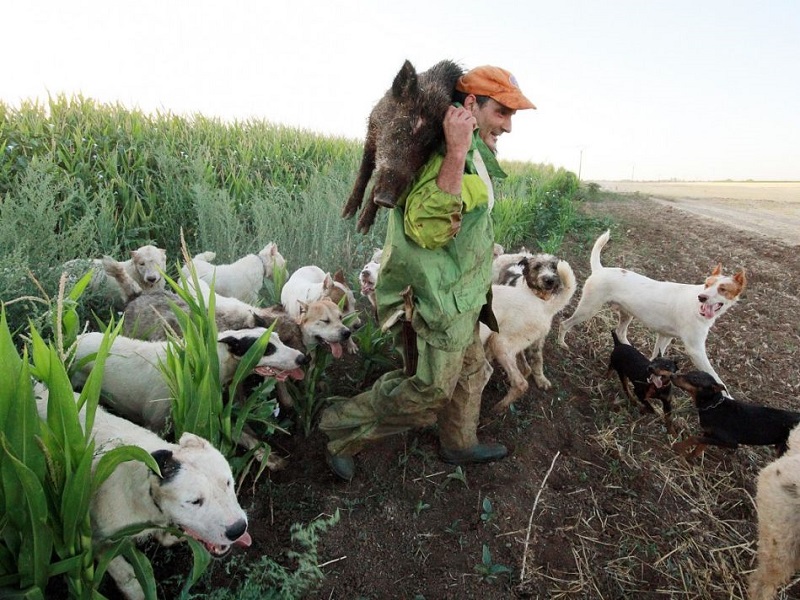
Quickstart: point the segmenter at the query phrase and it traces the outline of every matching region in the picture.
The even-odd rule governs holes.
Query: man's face
[[[476,119],[479,130],[479,135],[491,151],[496,154],[498,137],[504,133],[510,133],[512,128],[511,118],[517,111],[504,106],[490,97],[487,102],[481,107],[475,101],[471,107],[471,112]]]

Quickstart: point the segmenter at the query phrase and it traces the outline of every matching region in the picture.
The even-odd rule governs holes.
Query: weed
[[[495,517],[493,506],[491,501],[488,497],[484,497],[482,504],[482,511],[480,516],[481,520],[485,525],[492,521]]]
[[[431,505],[427,503],[420,499],[417,503],[414,508],[414,514],[417,518],[423,511],[431,508]]]
[[[493,564],[491,554],[488,545],[484,544],[482,548],[482,560],[480,564],[475,565],[474,569],[484,583],[493,583],[499,578],[505,575],[510,575],[511,571],[509,567],[499,564]]]

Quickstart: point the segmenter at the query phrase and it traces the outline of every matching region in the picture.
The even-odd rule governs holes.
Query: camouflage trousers
[[[486,358],[476,325],[472,342],[465,350],[451,352],[445,351],[429,346],[421,337],[417,338],[417,367],[415,375],[409,377],[401,370],[386,373],[377,380],[371,389],[351,398],[335,402],[321,414],[320,429],[329,437],[328,450],[333,454],[350,456],[359,452],[367,443],[411,429],[438,424],[441,447],[455,450],[467,448],[477,444],[477,430],[482,392],[492,373],[492,369]]]

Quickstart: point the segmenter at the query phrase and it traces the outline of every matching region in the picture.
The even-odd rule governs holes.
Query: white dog
[[[762,469],[757,480],[756,504],[758,519],[758,544],[757,567],[750,577],[750,599],[755,600],[774,600],[779,588],[788,583],[794,573],[800,569],[800,480],[800,427],[795,427],[788,437],[788,449],[785,454]]]
[[[217,265],[211,264],[217,255],[213,252],[203,252],[193,257],[192,262],[199,279],[209,284],[214,280],[215,292],[222,296],[236,298],[246,303],[253,304],[257,302],[265,280],[271,277],[276,268],[285,268],[286,261],[279,252],[276,243],[270,242],[257,254],[249,254],[230,264]],[[190,275],[188,266],[184,266],[182,270],[188,280]]]
[[[569,264],[549,254],[538,254],[525,259],[522,264],[522,282],[519,286],[492,285],[492,307],[498,324],[499,332],[493,332],[484,323],[480,324],[480,334],[489,361],[496,360],[508,375],[511,387],[504,398],[494,406],[493,410],[500,412],[506,409],[528,390],[527,376],[532,372],[536,386],[545,391],[551,387],[550,381],[544,376],[542,351],[545,340],[551,328],[553,317],[569,303],[576,289],[575,276]],[[533,353],[533,365],[529,365],[525,356],[525,350],[530,348]]]
[[[296,318],[300,314],[301,308],[300,303],[313,301],[327,297],[339,305],[344,297],[343,312],[347,315],[356,311],[356,306],[354,294],[344,279],[343,275],[340,270],[333,276],[316,266],[311,265],[302,267],[293,272],[284,285],[281,294],[281,303],[289,315]]]
[[[518,253],[503,253],[495,255],[492,264],[492,284],[497,285],[515,285],[519,280],[522,274],[523,261],[534,255],[526,250],[523,246]]]
[[[118,336],[113,341],[103,374],[102,390],[111,398],[107,402],[119,414],[154,431],[163,431],[171,409],[170,391],[159,366],[166,358],[168,341],[151,342]],[[277,334],[273,332],[264,354],[253,371],[264,377],[286,378],[290,376],[300,379],[304,376],[301,367],[309,362],[305,354],[282,343]],[[231,381],[241,358],[258,339],[267,331],[263,328],[224,331],[219,333],[217,346],[220,370],[220,382],[224,387]],[[98,351],[103,338],[103,333],[91,332],[78,336],[76,362]],[[79,386],[84,383],[94,364],[89,361],[74,375],[73,384]]]
[[[93,428],[93,437],[96,445],[94,466],[108,450],[124,445],[135,445],[152,454],[162,471],[160,478],[140,461],[122,462],[94,493],[90,506],[93,536],[100,545],[121,529],[142,523],[151,523],[154,527],[136,535],[137,542],[152,536],[165,546],[181,540],[157,528],[173,526],[199,541],[215,556],[225,555],[232,545],[250,546],[252,542],[248,529],[247,517],[237,500],[230,466],[224,456],[206,440],[190,433],[184,433],[177,444],[168,443],[150,431],[109,413],[98,407]],[[109,562],[108,571],[125,598],[135,600],[144,599],[144,592],[135,577],[134,569],[121,555]],[[46,419],[48,389],[40,384],[36,386],[38,413]]]
[[[721,265],[717,266],[703,284],[695,285],[654,280],[626,269],[602,267],[599,254],[611,235],[607,230],[596,241],[591,252],[591,274],[584,284],[582,296],[574,313],[560,324],[558,342],[566,348],[564,337],[571,328],[591,318],[607,304],[615,305],[619,312],[619,322],[615,331],[622,343],[628,344],[627,329],[633,318],[637,318],[648,328],[657,332],[656,344],[650,359],[663,355],[673,338],[681,338],[688,355],[696,369],[710,373],[719,383],[723,383],[710,364],[705,346],[709,331],[714,322],[738,300],[746,285],[744,269],[732,276],[723,276]]]
[[[362,295],[368,299],[373,309],[373,313],[377,316],[377,304],[375,294],[375,288],[377,283],[380,267],[380,263],[382,255],[382,249],[376,248],[369,262],[364,266],[359,275],[360,291]]]
[[[150,244],[131,251],[131,258],[124,261],[118,261],[111,257],[107,256],[102,259],[93,259],[88,261],[79,259],[68,261],[63,268],[70,273],[86,272],[89,268],[95,269],[90,284],[90,288],[96,290],[103,290],[111,296],[124,300],[125,292],[120,287],[115,279],[107,274],[107,268],[114,264],[117,268],[124,271],[133,282],[144,292],[150,292],[164,289],[165,285],[163,274],[166,270],[166,251]]]

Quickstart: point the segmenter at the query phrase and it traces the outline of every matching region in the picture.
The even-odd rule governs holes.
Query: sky
[[[7,0],[2,8],[4,59],[0,67],[0,100],[12,106],[57,94],[76,95],[145,111],[236,120],[259,119],[328,135],[363,140],[368,115],[407,58],[421,72],[445,58],[469,68],[489,63],[510,70],[538,109],[517,112],[511,132],[500,137],[498,158],[549,164],[571,170],[586,180],[800,180],[800,3],[795,0],[461,0],[403,0]]]

